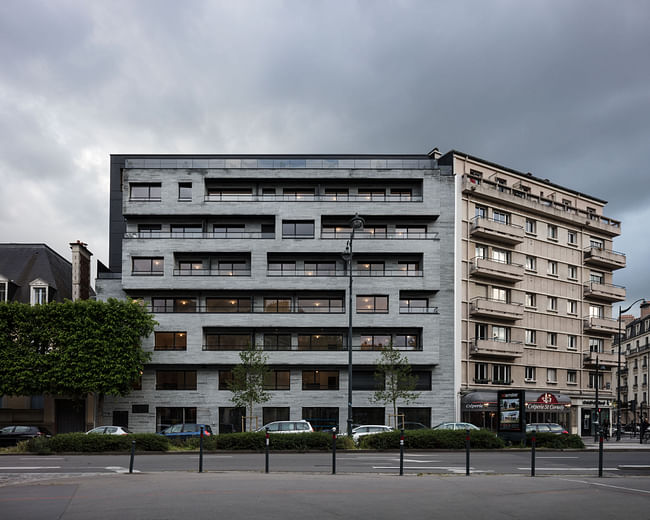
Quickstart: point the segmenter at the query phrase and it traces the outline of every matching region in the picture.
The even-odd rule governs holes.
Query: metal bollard
[[[603,476],[603,432],[601,428],[599,438],[599,455],[598,476],[601,477]]]
[[[466,476],[470,476],[470,430],[466,428]]]
[[[337,438],[336,427],[333,427],[332,430],[332,474],[336,474],[336,444]]]
[[[535,467],[536,459],[535,461],[536,451],[536,435],[535,431],[533,431],[531,441],[531,477],[535,477]]]
[[[135,439],[131,444],[131,453],[130,458],[129,473],[131,474],[133,473],[134,461],[136,443]]]
[[[265,428],[265,473],[269,473],[269,451],[270,447],[269,434],[268,428]]]
[[[400,432],[400,472],[400,476],[403,475],[404,452],[404,429],[401,429]]]
[[[204,432],[204,428],[202,425],[200,428],[200,441],[199,462],[199,473],[203,472],[203,444]]]

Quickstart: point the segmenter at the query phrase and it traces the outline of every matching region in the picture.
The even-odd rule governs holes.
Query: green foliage
[[[235,406],[247,408],[249,417],[253,415],[253,405],[266,402],[270,399],[270,395],[265,391],[264,386],[265,378],[270,371],[267,365],[267,356],[263,353],[262,349],[254,345],[249,345],[246,350],[239,352],[241,363],[233,368],[232,373],[232,378],[228,386],[232,393],[231,401]]]
[[[557,434],[537,432],[536,435],[536,447],[542,448],[559,449],[581,449],[585,447],[581,437],[579,435],[567,434]],[[526,438],[526,446],[530,447],[531,445],[532,433],[527,433]]]
[[[405,431],[404,442],[405,449],[465,449],[465,432],[456,430],[422,430]],[[393,449],[399,449],[400,431],[395,431],[360,437],[359,448],[384,450]],[[472,430],[470,434],[470,444],[472,449],[495,449],[504,447],[504,442],[489,430]]]
[[[123,396],[131,391],[132,384],[139,376],[150,355],[141,349],[141,340],[153,331],[155,322],[143,306],[134,302],[111,299],[105,302],[88,300],[31,306],[26,304],[12,303],[0,305],[0,395],[35,395],[44,394],[82,396],[92,393]]]
[[[375,378],[380,384],[382,388],[374,392],[373,396],[370,400],[375,403],[390,404],[393,410],[393,415],[397,420],[397,401],[402,400],[405,404],[409,404],[417,400],[421,394],[414,392],[417,382],[417,377],[412,375],[411,368],[407,357],[402,355],[399,351],[394,349],[391,341],[388,346],[382,348],[380,357],[375,364]]]
[[[132,441],[136,440],[136,449],[140,451],[168,451],[169,443],[166,437],[156,434],[105,435],[99,434],[70,433],[56,435],[50,438],[35,438],[28,441],[27,446],[28,451],[37,453],[84,452],[130,452]]]
[[[270,450],[286,451],[331,450],[332,444],[332,434],[325,432],[315,432],[311,433],[289,434],[270,434],[269,445]],[[219,450],[244,450],[261,452],[265,450],[265,432],[245,432],[216,435],[204,438],[204,450],[210,451]],[[351,439],[344,437],[337,437],[337,449],[354,449],[354,444]],[[182,443],[186,448],[199,449],[199,438],[192,438]]]

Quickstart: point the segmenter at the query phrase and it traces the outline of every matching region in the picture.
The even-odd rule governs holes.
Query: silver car
[[[268,433],[294,434],[301,433],[308,433],[313,432],[313,428],[309,422],[305,420],[301,420],[297,421],[274,421],[263,426],[256,431],[263,432],[268,429]]]

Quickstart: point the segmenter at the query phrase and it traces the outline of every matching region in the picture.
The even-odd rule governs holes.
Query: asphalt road
[[[130,455],[62,455],[42,456],[22,454],[0,456],[0,484],[26,475],[92,473],[128,473]],[[559,475],[566,476],[598,476],[598,451],[537,451],[535,463],[537,476]],[[531,475],[531,451],[477,451],[470,454],[470,474],[475,475]],[[428,474],[465,475],[465,452],[414,452],[404,453],[404,474]],[[339,452],[336,461],[337,474],[366,473],[399,474],[399,452]],[[269,456],[269,472],[323,473],[332,474],[332,453],[281,453],[271,452]],[[137,453],[134,460],[134,471],[139,472],[159,472],[170,471],[197,472],[199,467],[199,453],[142,454]],[[612,451],[604,453],[603,466],[604,476],[650,476],[650,451]],[[203,461],[203,472],[227,472],[238,471],[263,472],[265,467],[265,455],[261,453],[205,453]]]
[[[402,518],[417,519],[440,518],[539,519],[604,520],[624,517],[647,519],[650,511],[650,478],[626,477],[604,479],[571,476],[559,477],[488,476],[456,477],[432,475],[340,474],[297,473],[215,472],[167,472],[58,478],[37,482],[0,487],[0,515],[5,519],[72,520],[84,519],[103,520],[144,519],[263,518],[267,520],[294,518],[334,519],[347,518],[371,518],[375,520]]]

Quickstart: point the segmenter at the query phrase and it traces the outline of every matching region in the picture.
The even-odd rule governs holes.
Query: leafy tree
[[[372,402],[392,405],[393,415],[397,421],[397,401],[402,400],[406,405],[419,399],[420,393],[414,392],[417,382],[417,377],[411,373],[411,367],[406,356],[403,356],[396,348],[395,350],[391,341],[389,345],[382,348],[380,357],[375,364],[375,380],[381,385],[380,389],[376,390],[370,400]]]
[[[81,398],[91,393],[123,396],[131,391],[133,382],[138,379],[150,354],[141,350],[141,340],[152,333],[155,323],[152,317],[140,303],[110,299],[106,302],[89,300],[70,301],[33,306],[17,303],[0,304],[0,395],[37,395],[41,394],[66,395]]]
[[[232,373],[232,378],[229,383],[229,388],[233,394],[231,400],[235,406],[242,407],[248,410],[249,422],[249,429],[252,429],[252,418],[254,405],[266,402],[270,399],[270,395],[265,391],[264,384],[266,375],[270,373],[267,363],[268,358],[258,346],[250,345],[239,354],[241,363],[233,368]]]

